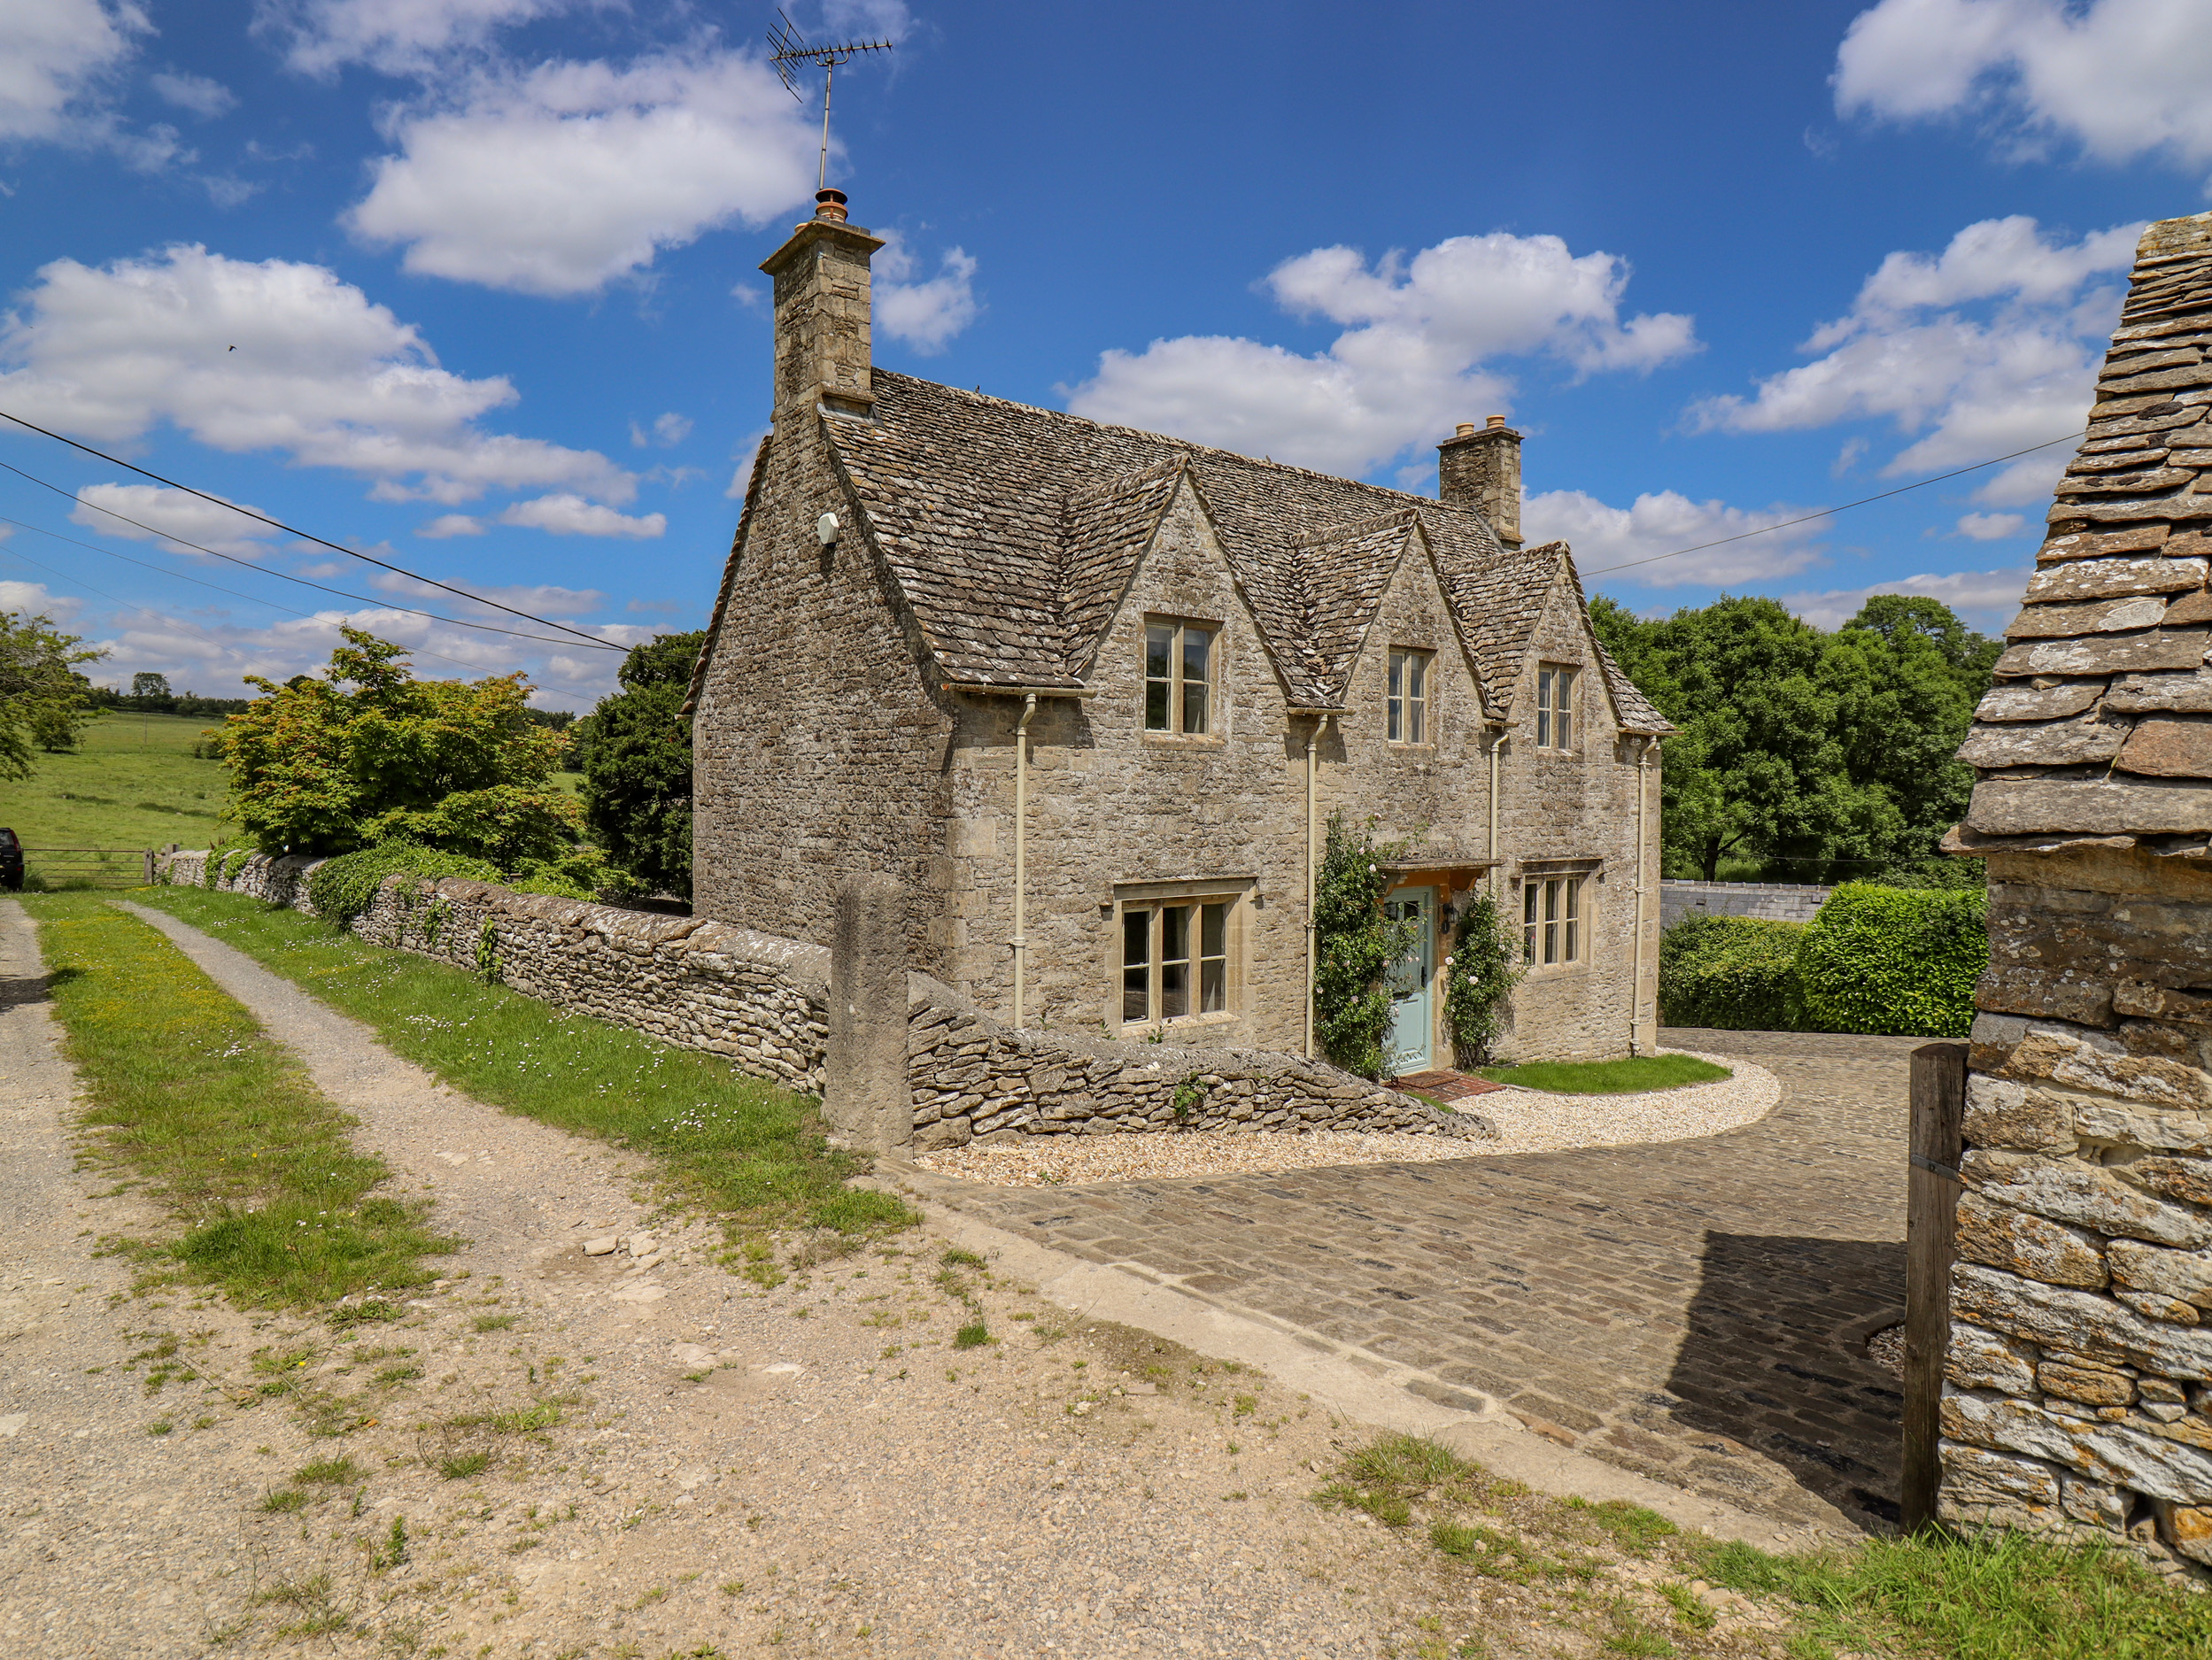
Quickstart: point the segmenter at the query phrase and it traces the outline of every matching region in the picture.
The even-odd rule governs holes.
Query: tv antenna
[[[787,90],[803,104],[803,96],[793,72],[803,65],[820,66],[824,72],[824,105],[818,188],[826,189],[826,165],[831,91],[835,67],[863,53],[893,50],[890,40],[846,42],[834,44],[810,44],[804,40],[786,12],[779,6],[777,12],[781,23],[769,31],[767,38],[774,50],[770,59]]]

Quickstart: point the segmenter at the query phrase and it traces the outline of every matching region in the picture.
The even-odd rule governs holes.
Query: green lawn
[[[1598,1062],[1541,1062],[1518,1066],[1479,1069],[1478,1075],[1489,1080],[1520,1088],[1567,1094],[1601,1094],[1641,1093],[1719,1080],[1732,1076],[1731,1069],[1688,1056],[1666,1054],[1643,1057],[1626,1057]]]
[[[136,896],[206,930],[375,1030],[386,1046],[472,1097],[573,1133],[595,1136],[654,1158],[671,1199],[717,1217],[733,1235],[751,1238],[775,1228],[811,1225],[859,1237],[907,1225],[918,1218],[893,1197],[843,1185],[864,1162],[828,1147],[812,1101],[736,1071],[719,1058],[666,1045],[631,1030],[561,1010],[442,962],[367,943],[298,914],[236,895],[185,887],[159,887]]]
[[[322,1096],[295,1054],[268,1038],[254,1018],[155,929],[89,893],[34,896],[31,900],[67,1052],[86,1084],[81,1112],[91,1159],[145,1185],[175,1218],[181,1238],[134,1244],[157,1278],[215,1285],[244,1305],[316,1306],[362,1290],[406,1288],[429,1279],[420,1258],[454,1248],[422,1227],[427,1207],[383,1191],[392,1173],[380,1158],[356,1151],[347,1134],[357,1122]]]
[[[98,869],[95,861],[40,858],[43,850],[90,848],[127,850],[109,863],[112,879],[138,879],[138,852],[174,843],[191,848],[205,847],[220,834],[217,821],[227,794],[227,776],[220,761],[193,757],[190,747],[222,718],[131,714],[104,712],[87,729],[78,752],[62,754],[36,753],[35,776],[26,782],[0,782],[0,825],[16,830],[27,847],[27,886],[58,885],[70,877]]]

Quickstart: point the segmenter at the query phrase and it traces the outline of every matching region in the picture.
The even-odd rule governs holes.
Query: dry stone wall
[[[812,1094],[823,1090],[829,1030],[830,950],[710,920],[651,915],[451,877],[431,882],[391,876],[352,928],[362,938],[473,969],[490,969],[513,990],[682,1046],[723,1055],[739,1069]],[[1009,1029],[938,981],[916,973],[908,976],[907,1063],[917,1150],[1050,1134],[1349,1129],[1488,1139],[1496,1131],[1475,1114],[1449,1112],[1325,1065],[1272,1051],[1184,1047]],[[224,865],[208,883],[205,853],[159,855],[161,876],[174,885],[209,885],[312,913],[306,881],[313,861],[259,857]]]

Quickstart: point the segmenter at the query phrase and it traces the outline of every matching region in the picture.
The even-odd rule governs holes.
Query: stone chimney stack
[[[1522,495],[1520,451],[1522,434],[1507,427],[1503,415],[1491,415],[1481,429],[1468,422],[1458,423],[1455,436],[1439,445],[1439,498],[1447,506],[1478,510],[1486,516],[1504,546],[1515,552],[1521,547],[1520,511]]]
[[[774,279],[775,332],[775,407],[778,421],[792,414],[811,415],[817,405],[841,414],[871,414],[871,256],[886,243],[847,221],[845,192],[828,188],[818,192],[816,217],[796,227],[790,239],[759,267]]]

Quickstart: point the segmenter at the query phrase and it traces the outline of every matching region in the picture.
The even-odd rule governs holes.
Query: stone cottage
[[[1419,923],[1423,945],[1398,970],[1392,1052],[1400,1073],[1450,1063],[1439,970],[1457,907],[1486,882],[1521,928],[1532,970],[1517,996],[1510,1051],[1525,1057],[1604,1057],[1654,1043],[1661,720],[1596,643],[1567,547],[1520,545],[1520,436],[1495,417],[1442,442],[1436,500],[887,373],[870,365],[870,258],[884,243],[852,223],[834,190],[762,267],[775,281],[775,398],[694,681],[695,902],[700,914],[799,940],[825,940],[838,886],[855,872],[891,872],[903,884],[910,961],[1015,1025],[1309,1053],[1310,873],[1334,810],[1405,845],[1388,906]]]
[[[2037,569],[1961,756],[1979,772],[1968,817],[1946,846],[1988,859],[1992,957],[1971,1036],[1943,1419],[1941,1513],[2115,1541],[2185,1564],[2212,1564],[2212,214],[2149,227],[2078,452],[2057,490]]]

